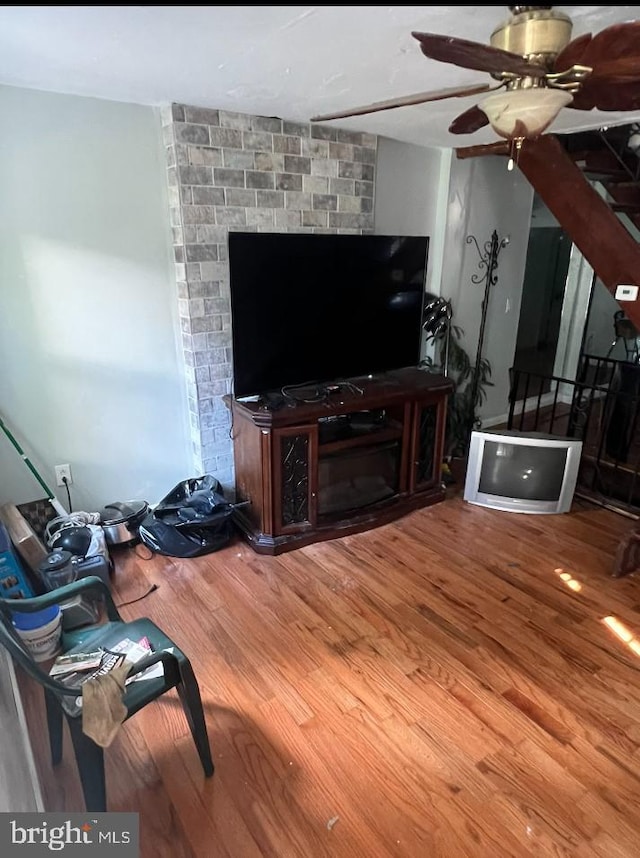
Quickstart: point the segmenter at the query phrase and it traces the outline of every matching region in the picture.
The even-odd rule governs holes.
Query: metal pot
[[[100,522],[105,534],[105,540],[109,546],[134,545],[138,540],[138,529],[149,509],[149,504],[145,501],[130,500],[122,502],[116,502],[106,505],[100,513]]]

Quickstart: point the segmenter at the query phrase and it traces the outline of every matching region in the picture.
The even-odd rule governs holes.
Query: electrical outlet
[[[68,464],[63,464],[55,466],[56,483],[59,488],[65,485],[64,477],[66,479],[66,484],[70,486],[73,482],[70,465]]]

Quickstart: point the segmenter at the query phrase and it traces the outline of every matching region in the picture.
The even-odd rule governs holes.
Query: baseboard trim
[[[536,396],[530,397],[526,400],[518,400],[514,409],[514,413],[518,415],[534,411],[541,407],[553,406],[554,402],[570,405],[572,400],[570,394],[560,395],[556,397],[554,393],[546,393],[540,397]],[[483,429],[508,423],[509,413],[504,414],[486,418],[481,421]]]

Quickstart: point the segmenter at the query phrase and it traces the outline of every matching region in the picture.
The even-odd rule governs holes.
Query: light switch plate
[[[638,296],[639,287],[635,285],[629,285],[621,284],[616,287],[615,296],[616,300],[621,301],[635,301]]]

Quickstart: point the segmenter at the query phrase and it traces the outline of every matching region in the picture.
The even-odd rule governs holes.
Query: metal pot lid
[[[114,502],[105,506],[100,513],[101,524],[105,526],[115,525],[127,522],[146,513],[148,506],[147,501],[129,500],[128,501]]]
[[[56,571],[65,567],[71,563],[72,559],[72,553],[64,549],[55,549],[39,564],[38,571],[45,573]]]

